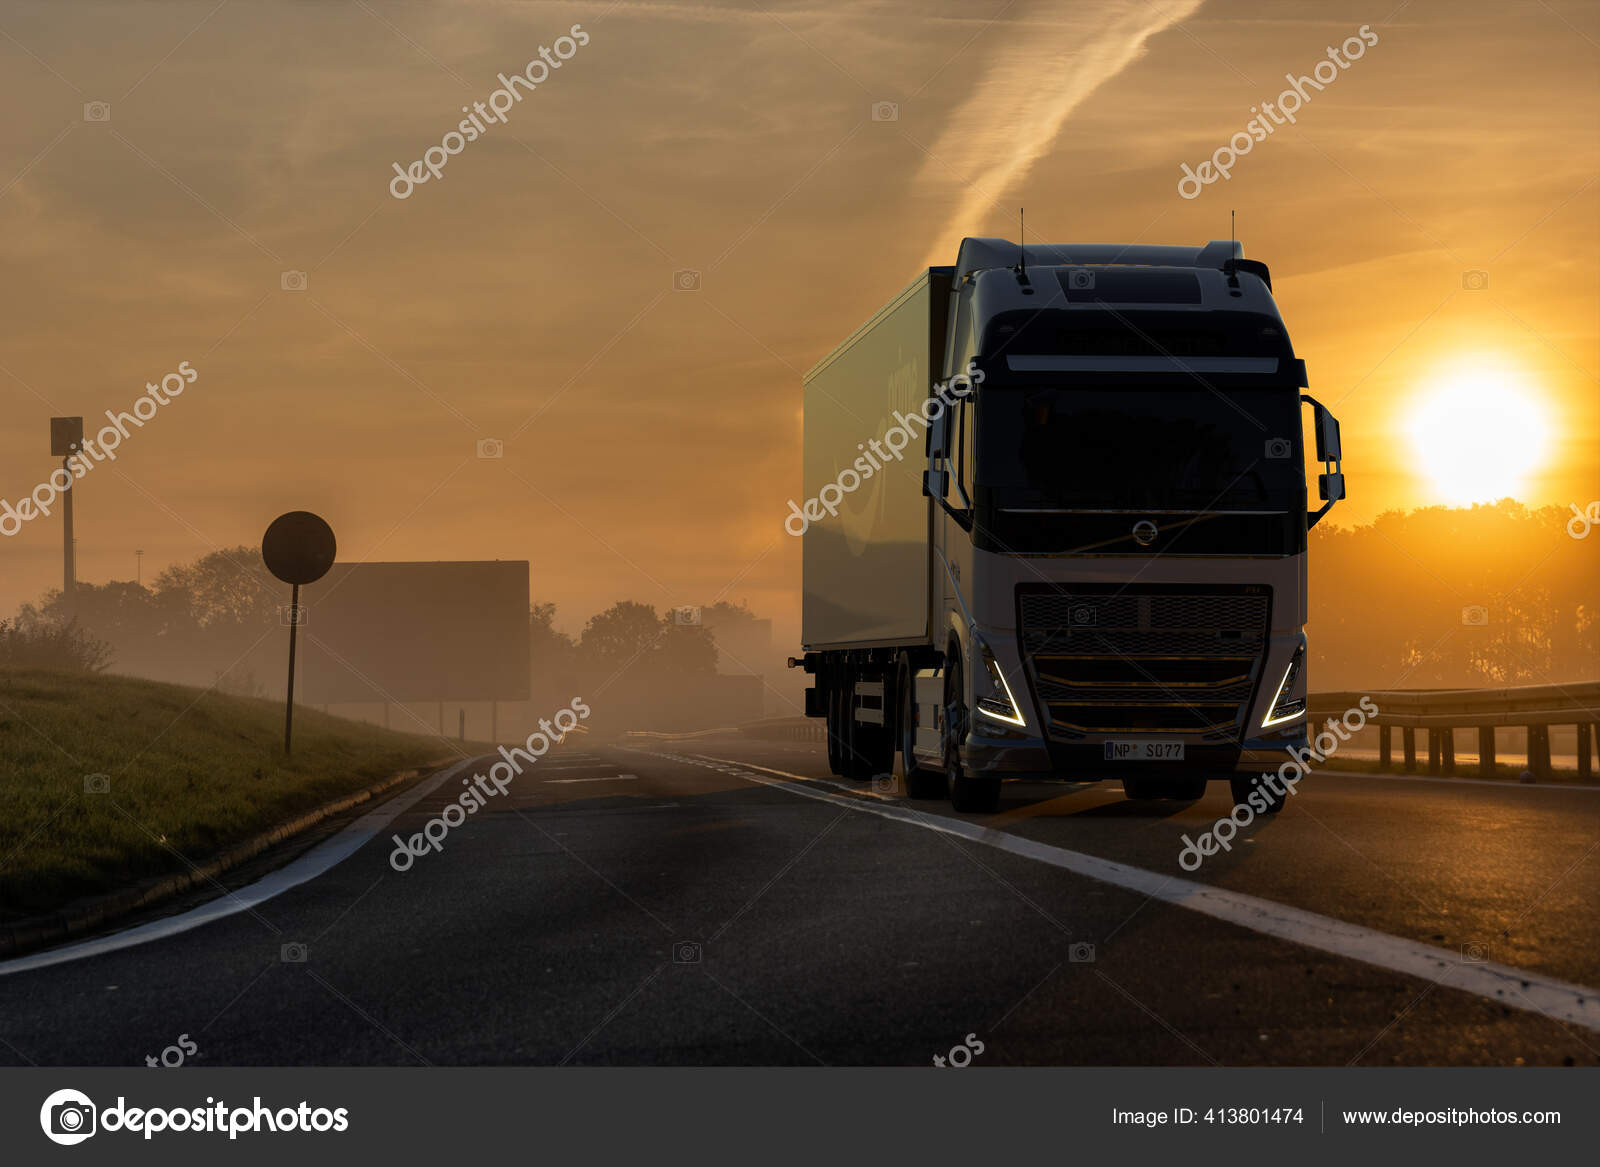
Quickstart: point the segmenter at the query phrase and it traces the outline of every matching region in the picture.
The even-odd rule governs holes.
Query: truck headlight
[[[1268,714],[1262,723],[1262,729],[1289,721],[1304,715],[1306,710],[1306,700],[1303,693],[1296,695],[1304,664],[1305,645],[1303,641],[1297,648],[1275,694]]]
[[[990,685],[990,694],[977,698],[976,707],[979,712],[992,719],[1012,726],[1023,727],[1027,724],[1001,671],[988,645],[980,639],[977,643],[981,660]]]

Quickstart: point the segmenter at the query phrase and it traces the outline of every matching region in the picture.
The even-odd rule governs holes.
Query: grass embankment
[[[0,670],[0,920],[13,920],[57,908],[79,897],[101,894],[151,877],[187,870],[185,859],[195,863],[402,770],[445,758],[450,748],[436,739],[392,732],[296,707],[293,757],[283,757],[283,704],[119,676]]]

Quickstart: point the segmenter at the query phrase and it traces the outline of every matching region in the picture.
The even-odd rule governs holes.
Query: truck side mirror
[[[1325,463],[1341,461],[1341,457],[1339,421],[1329,412],[1318,404],[1316,411],[1316,420],[1317,426],[1316,441],[1317,459]]]
[[[946,497],[948,486],[948,471],[943,469],[930,469],[923,472],[922,492],[924,496],[936,499],[942,499]]]
[[[1316,434],[1316,451],[1318,460],[1324,463],[1325,472],[1319,475],[1319,493],[1324,505],[1318,510],[1307,514],[1308,531],[1328,512],[1334,503],[1345,498],[1345,484],[1341,466],[1342,456],[1339,422],[1324,406],[1309,395],[1301,394],[1301,402],[1313,405]]]

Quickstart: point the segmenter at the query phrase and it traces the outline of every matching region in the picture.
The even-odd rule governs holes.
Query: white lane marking
[[[1046,844],[974,823],[819,790],[804,776],[705,755],[662,755],[711,768],[807,797],[960,837],[1146,895],[1263,934],[1453,988],[1520,1009],[1600,1031],[1600,991],[1492,962],[1465,962],[1459,954],[1264,899]],[[753,773],[754,769],[795,781],[777,781]]]
[[[547,779],[543,780],[545,784],[569,784],[580,783],[637,780],[638,776],[634,774],[620,774],[616,775],[558,779]]]
[[[0,976],[41,968],[116,951],[176,935],[247,910],[325,873],[361,848],[401,814],[459,774],[476,759],[467,759],[381,804],[288,865],[254,883],[184,913],[154,921],[121,932],[14,959],[0,963]]]

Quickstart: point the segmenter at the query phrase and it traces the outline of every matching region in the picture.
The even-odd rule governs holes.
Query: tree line
[[[1311,532],[1309,646],[1314,689],[1492,687],[1590,680],[1600,677],[1600,530],[1589,534],[1569,510],[1502,501],[1493,505],[1388,512],[1366,525],[1342,528],[1324,524]],[[0,667],[103,669],[250,695],[277,693],[283,666],[282,585],[267,575],[257,549],[240,545],[165,569],[149,587],[126,581],[78,585],[71,605],[55,590],[0,625]],[[535,699],[568,700],[578,687],[614,687],[621,708],[644,707],[652,693],[696,693],[718,669],[717,631],[758,619],[747,607],[719,603],[703,610],[698,623],[635,601],[621,601],[590,617],[576,637],[557,630],[554,604],[533,603],[527,633]]]

